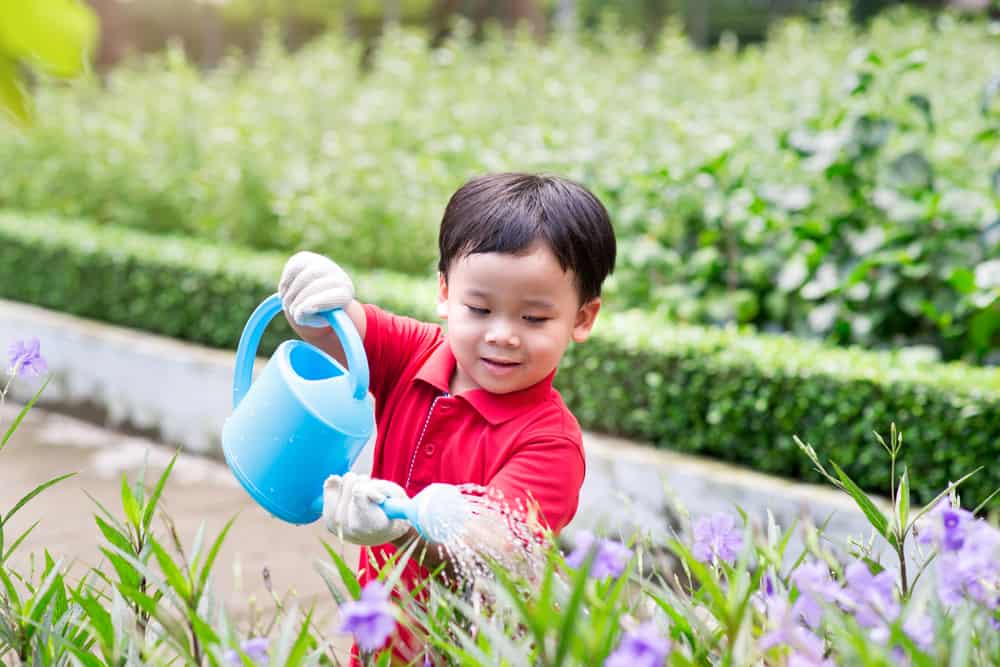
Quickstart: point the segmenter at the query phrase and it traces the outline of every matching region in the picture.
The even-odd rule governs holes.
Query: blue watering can
[[[374,401],[368,393],[369,369],[361,338],[347,314],[341,308],[323,313],[341,341],[347,360],[347,368],[321,350],[299,339],[281,342],[255,382],[251,375],[262,332],[282,307],[279,295],[274,293],[255,309],[243,330],[237,350],[233,390],[234,411],[224,424],[222,435],[223,452],[231,470],[254,500],[279,519],[295,524],[312,523],[322,516],[324,482],[329,475],[347,473],[374,430]]]

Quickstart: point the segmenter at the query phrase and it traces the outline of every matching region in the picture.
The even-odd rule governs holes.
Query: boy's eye
[[[471,306],[470,305],[465,306],[475,315],[484,316],[490,313],[488,309]]]
[[[528,322],[535,324],[542,323],[551,319],[547,317],[529,316],[524,316],[523,319]]]

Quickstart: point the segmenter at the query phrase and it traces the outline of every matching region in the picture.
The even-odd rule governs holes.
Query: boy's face
[[[572,271],[563,271],[554,253],[543,243],[536,243],[525,254],[477,253],[456,259],[450,267],[448,279],[439,278],[439,314],[447,320],[447,338],[457,360],[457,368],[450,385],[453,395],[477,387],[500,395],[533,386],[556,368],[570,341],[583,342],[588,336],[601,306],[599,297],[581,306]]]

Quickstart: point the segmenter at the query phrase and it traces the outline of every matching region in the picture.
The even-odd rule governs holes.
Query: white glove
[[[349,542],[360,545],[378,545],[393,541],[406,533],[410,527],[406,521],[389,519],[378,504],[390,497],[407,498],[406,494],[402,487],[392,482],[350,472],[342,476],[331,474],[324,483],[324,497],[323,520],[327,529]]]
[[[278,291],[282,301],[284,311],[299,325],[310,327],[328,327],[328,321],[316,314],[318,313],[347,306],[354,298],[354,288],[351,279],[345,271],[329,258],[312,252],[302,251],[295,254],[286,262],[279,282]]]

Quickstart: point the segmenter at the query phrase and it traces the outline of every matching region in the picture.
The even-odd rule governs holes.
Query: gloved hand
[[[343,269],[327,257],[309,251],[302,251],[295,254],[286,262],[278,286],[278,292],[281,297],[284,311],[299,325],[310,327],[328,327],[328,322],[317,313],[347,306],[354,298],[354,288],[351,279]]]
[[[332,474],[324,483],[324,494],[323,520],[327,529],[354,544],[371,546],[393,541],[406,533],[411,528],[407,522],[388,518],[378,504],[390,497],[407,497],[403,488],[392,482],[350,472],[342,476]]]

